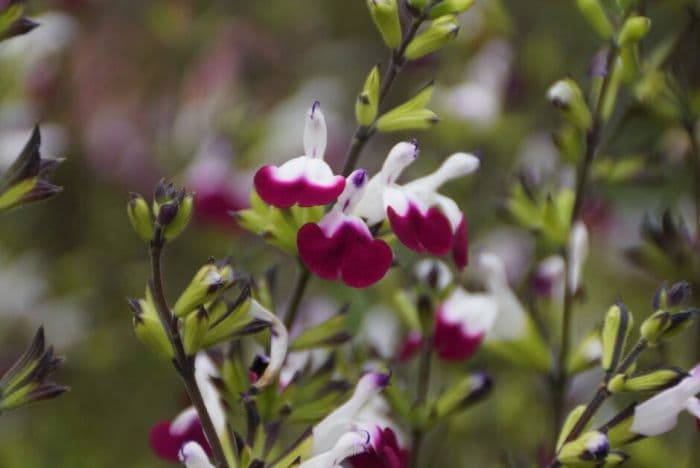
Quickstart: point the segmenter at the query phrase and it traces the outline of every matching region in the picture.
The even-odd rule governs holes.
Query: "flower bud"
[[[610,307],[606,316],[602,332],[602,343],[603,347],[602,366],[605,372],[610,372],[616,368],[624,351],[626,341],[633,324],[633,318],[623,303],[619,303]]]
[[[611,38],[613,34],[613,28],[611,23],[599,0],[577,0],[577,5],[582,14],[599,35],[601,38],[606,40]]]
[[[380,83],[381,79],[378,66],[374,66],[367,77],[362,91],[358,97],[355,106],[355,113],[357,122],[363,126],[368,126],[373,122],[377,115],[378,107]]]
[[[41,138],[39,128],[35,127],[27,143],[20,154],[10,167],[0,174],[0,211],[7,210],[26,204],[47,199],[60,192],[61,188],[50,183],[46,179],[57,165],[62,161],[58,159],[42,159],[40,153]]]
[[[129,299],[128,302],[133,314],[133,321],[134,331],[138,339],[157,354],[167,359],[171,359],[174,355],[172,346],[151,298],[150,292],[147,292],[147,299]]]
[[[154,194],[153,211],[157,223],[163,230],[163,235],[166,240],[172,240],[182,233],[186,227],[192,215],[194,198],[192,193],[188,193],[183,189],[178,189],[173,183],[162,180],[156,187]]]
[[[576,82],[569,78],[558,81],[549,88],[547,95],[550,102],[564,113],[565,117],[571,121],[575,126],[581,130],[586,130],[590,127],[592,120],[591,115],[582,93]]]
[[[688,373],[680,369],[672,367],[668,367],[649,371],[642,372],[628,376],[620,373],[613,378],[608,386],[609,390],[613,393],[618,393],[623,391],[632,392],[657,392],[676,385],[682,380],[690,375]]]
[[[384,133],[398,131],[426,129],[433,125],[439,121],[437,115],[426,107],[432,96],[434,86],[431,82],[408,101],[387,112],[377,120],[376,126],[379,131]]]
[[[200,268],[192,280],[183,293],[179,297],[174,306],[174,312],[177,317],[183,317],[190,313],[202,305],[213,300],[224,289],[231,284],[234,278],[233,272],[227,263],[220,266],[213,261]]]
[[[439,419],[465,408],[479,401],[485,397],[490,393],[492,386],[492,378],[484,373],[476,373],[464,378],[457,383],[453,385],[438,398],[434,406],[434,414]]]
[[[46,348],[43,327],[40,327],[34,337],[30,346],[25,352],[0,379],[0,413],[36,402],[54,398],[67,391],[67,387],[48,381],[51,374],[58,368],[62,361],[60,357],[54,356],[52,347]]]
[[[416,10],[421,11],[429,4],[430,0],[407,0],[408,5],[412,8]]]
[[[474,4],[476,0],[443,0],[432,8],[429,14],[429,18],[434,19],[441,17],[445,15],[459,14],[464,12],[471,8]]]
[[[397,0],[367,0],[367,4],[372,18],[385,43],[389,48],[394,49],[398,47],[401,42],[402,34],[399,17]]]
[[[415,37],[406,48],[405,57],[410,60],[414,60],[431,53],[443,47],[456,37],[459,29],[459,25],[454,15],[446,15],[435,20],[422,32]]]
[[[183,345],[185,352],[188,356],[194,355],[201,349],[204,339],[209,328],[209,318],[205,308],[200,306],[195,313],[192,313],[186,316],[182,325]]]
[[[592,431],[584,434],[575,440],[564,444],[559,451],[556,459],[563,464],[577,464],[583,462],[602,462],[608,454],[610,446],[607,436],[601,432],[596,431]]]
[[[654,310],[665,310],[684,304],[692,295],[692,287],[688,282],[682,281],[669,287],[665,284],[658,289],[653,299],[652,303]]]
[[[617,39],[617,43],[619,47],[626,47],[638,43],[648,32],[651,26],[651,21],[649,18],[642,16],[634,16],[627,19],[622,27]]]
[[[564,422],[558,438],[556,449],[560,450],[567,438],[571,431],[574,427],[585,411],[587,405],[579,405],[570,412]]]
[[[691,323],[697,312],[694,308],[676,313],[672,313],[665,311],[657,311],[642,324],[640,331],[641,335],[652,345],[656,344],[663,338],[669,337],[687,328]]]
[[[602,465],[603,468],[611,468],[623,465],[631,456],[621,451],[610,451],[606,457]]]
[[[140,194],[134,193],[130,193],[130,198],[127,207],[127,211],[131,224],[135,231],[143,240],[148,242],[153,240],[153,221],[148,203],[146,201]]]

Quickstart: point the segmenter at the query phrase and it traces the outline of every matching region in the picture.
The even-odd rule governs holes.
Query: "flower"
[[[312,429],[313,441],[312,454],[317,455],[332,450],[335,444],[344,434],[358,432],[358,415],[389,383],[391,375],[373,372],[364,375],[358,382],[351,398],[328,415]],[[372,434],[368,432],[370,440]]]
[[[209,467],[201,461],[196,462],[193,460],[208,460],[206,454],[210,454],[211,450],[203,431],[196,409],[191,406],[182,411],[172,422],[166,421],[159,422],[152,428],[149,439],[151,447],[157,456],[169,461],[181,461],[191,468]],[[211,380],[219,375],[215,365],[207,355],[202,352],[195,357],[195,379],[216,432],[221,436],[225,432],[226,424],[225,413],[217,390]],[[194,445],[198,446],[195,450]]]
[[[393,261],[393,254],[387,243],[382,240],[374,239],[368,227],[363,220],[356,216],[349,214],[361,196],[367,182],[367,172],[361,169],[353,172],[348,178],[348,183],[332,209],[317,223],[308,223],[301,227],[297,235],[297,245],[300,258],[304,265],[321,278],[329,280],[341,279],[346,285],[357,288],[367,287],[377,282],[385,275]]]
[[[486,294],[480,293],[469,293],[458,287],[437,309],[433,342],[433,346],[439,357],[447,361],[461,361],[467,359],[477,350],[485,335],[492,328],[498,313],[498,305],[495,299]]]
[[[583,222],[579,221],[573,225],[568,242],[568,254],[570,259],[568,273],[568,287],[570,292],[575,293],[581,288],[582,276],[583,268],[588,255],[589,246],[588,235],[588,230]]]
[[[351,466],[358,468],[404,468],[408,467],[409,459],[409,451],[401,447],[395,434],[391,428],[386,427],[382,429],[377,425],[374,430],[370,432],[370,437],[371,443],[368,451],[353,456],[348,459]]]
[[[278,167],[271,165],[267,165],[258,170],[254,178],[255,189],[261,198],[267,203],[279,208],[288,208],[296,204],[305,207],[323,205],[331,203],[340,195],[345,186],[345,178],[341,176],[335,176],[329,166],[323,159],[327,139],[325,118],[320,108],[320,104],[316,100],[308,112],[303,139],[305,154],[290,160]]]
[[[437,189],[449,180],[472,173],[479,167],[479,161],[475,156],[465,153],[456,153],[447,158],[439,168],[433,173],[401,186],[396,181],[403,169],[416,158],[418,147],[416,141],[399,143],[390,152],[380,172],[374,176],[368,185],[368,189],[355,210],[356,215],[366,218],[370,225],[378,223],[387,217],[395,234],[404,245],[419,253],[427,252],[434,255],[445,255],[451,251],[456,264],[462,269],[467,263],[467,226],[465,217],[453,200],[437,193]],[[377,204],[377,195],[381,195],[383,206]]]
[[[644,436],[656,436],[669,431],[676,426],[678,415],[685,409],[697,418],[700,418],[700,400],[694,396],[700,392],[700,363],[690,371],[690,375],[674,386],[657,394],[653,397],[636,406],[634,412],[634,416],[631,431]]]

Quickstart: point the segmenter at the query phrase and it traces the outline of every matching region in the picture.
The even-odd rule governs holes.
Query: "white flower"
[[[368,450],[370,445],[370,436],[368,432],[362,431],[352,431],[344,434],[338,438],[334,446],[329,450],[321,453],[301,463],[300,468],[339,468],[345,459]]]
[[[583,222],[577,221],[572,227],[568,243],[568,257],[569,262],[568,269],[568,287],[570,292],[574,293],[578,291],[581,286],[583,268],[588,255],[589,246],[588,235],[588,230]]]
[[[195,359],[195,379],[205,404],[207,411],[218,434],[220,435],[224,433],[226,425],[226,418],[224,409],[218,391],[212,382],[212,378],[219,378],[219,372],[211,360],[205,352],[199,352]],[[176,421],[181,418],[177,417]]]
[[[181,462],[186,465],[187,468],[214,468],[202,447],[196,442],[186,442],[180,450],[179,457]]]
[[[669,431],[676,426],[678,415],[685,409],[697,418],[700,418],[700,400],[694,396],[700,392],[700,365],[690,371],[690,375],[682,380],[675,386],[661,392],[651,398],[636,406],[631,431],[644,436],[656,436]]]

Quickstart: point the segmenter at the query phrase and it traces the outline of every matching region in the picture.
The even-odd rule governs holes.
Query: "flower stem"
[[[600,90],[593,108],[591,126],[585,136],[585,148],[580,167],[577,173],[576,189],[574,197],[574,204],[570,218],[569,233],[574,224],[580,217],[588,183],[590,178],[591,167],[599,148],[603,126],[603,109],[613,72],[614,65],[619,53],[617,46],[612,44],[606,58],[606,73],[603,79]],[[557,356],[557,362],[550,380],[552,388],[554,424],[555,432],[561,423],[564,412],[566,390],[568,383],[568,376],[566,370],[566,362],[570,351],[571,319],[574,300],[574,293],[569,286],[568,270],[571,260],[569,256],[568,249],[564,249],[565,271],[565,292],[562,316],[561,347]]]
[[[425,337],[422,345],[419,365],[418,378],[416,382],[416,399],[413,407],[419,407],[425,404],[428,394],[431,374],[432,360],[432,350],[433,352],[432,339],[429,337]],[[417,427],[412,430],[412,448],[411,453],[410,468],[417,468],[420,455],[420,451],[424,436],[424,429]]]
[[[290,301],[284,320],[285,327],[290,330],[294,323],[298,312],[301,301],[309,281],[311,273],[307,268],[300,264],[299,271],[291,300]]]
[[[393,85],[403,66],[406,61],[405,54],[406,49],[414,38],[419,28],[427,19],[430,11],[440,0],[434,0],[417,16],[415,16],[409,28],[404,35],[401,42],[397,48],[392,52],[388,66],[382,80],[378,101],[378,105],[381,105]],[[347,177],[355,168],[364,147],[375,132],[375,129],[373,125],[358,127],[353,136],[351,144],[346,154],[346,159],[342,174]]]
[[[595,395],[585,408],[581,416],[577,421],[570,432],[566,437],[565,442],[569,442],[579,437],[585,429],[587,425],[600,407],[611,394],[607,387],[608,381],[613,375],[626,372],[636,361],[639,356],[647,347],[647,343],[642,337],[621,362],[614,372],[609,373],[599,387]],[[548,468],[555,468],[561,466],[556,457],[548,466]]]
[[[189,397],[198,414],[203,431],[212,450],[212,456],[215,466],[222,468],[229,468],[222,445],[207,409],[195,379],[195,362],[193,356],[189,356],[185,353],[176,318],[172,313],[165,297],[162,278],[161,265],[164,242],[161,231],[157,230],[154,241],[152,241],[149,247],[151,262],[151,272],[150,287],[159,317],[173,348],[175,355],[173,359],[173,363],[182,380]]]

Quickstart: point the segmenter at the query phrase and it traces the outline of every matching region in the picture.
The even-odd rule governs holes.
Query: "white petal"
[[[584,222],[578,221],[573,225],[568,244],[569,265],[568,274],[568,287],[571,292],[576,292],[580,287],[583,267],[588,255],[588,232]]]
[[[487,291],[498,302],[498,315],[491,332],[487,335],[487,339],[498,340],[513,340],[523,337],[526,331],[526,313],[522,305],[508,284],[505,270],[502,260],[494,254],[484,252],[478,259],[477,263],[479,270],[483,277]]]
[[[256,301],[252,300],[249,313],[252,317],[271,323],[270,360],[264,372],[253,385],[256,387],[261,388],[271,383],[278,374],[284,362],[287,353],[288,345],[288,333],[286,328],[282,322],[273,314]]]
[[[366,169],[357,169],[350,174],[346,179],[345,187],[343,191],[339,196],[336,203],[333,208],[347,214],[351,213],[356,205],[362,197],[368,181]]]
[[[427,206],[416,198],[409,198],[408,194],[400,187],[395,185],[395,186],[386,188],[383,194],[383,211],[386,212],[390,206],[399,216],[404,216],[408,212],[409,206],[409,202],[413,202],[414,205],[418,207],[423,214],[427,211]],[[378,204],[377,201],[374,202]]]
[[[341,406],[337,408],[316,425],[313,429],[313,447],[312,454],[318,454],[324,452],[330,449],[340,436],[350,430],[354,419],[363,407],[371,398],[379,393],[388,384],[388,376],[377,373],[367,373],[359,381],[351,398]]]
[[[196,409],[192,406],[187,408],[177,415],[175,419],[171,422],[169,432],[173,435],[177,436],[183,434],[190,426],[193,421],[198,418],[198,414]]]
[[[467,292],[461,288],[456,288],[452,294],[442,304],[440,310],[443,319],[451,323],[460,324],[466,335],[476,335],[488,332],[494,324],[498,313],[498,303],[492,296],[480,293],[472,294]]]
[[[325,118],[318,102],[314,103],[307,113],[303,140],[305,155],[312,158],[323,158],[325,152],[327,141],[327,132]]]
[[[686,403],[686,410],[692,415],[696,418],[700,419],[700,401],[697,397],[693,397],[689,399],[688,399]]]
[[[187,468],[214,468],[203,449],[197,442],[186,442],[180,450],[179,457],[181,462],[186,465]]]
[[[457,230],[464,217],[462,212],[454,200],[445,196],[436,193],[433,197],[433,204],[437,205],[450,223],[453,232]]]
[[[217,434],[221,435],[225,431],[226,419],[225,414],[218,391],[211,381],[211,377],[218,377],[219,374],[217,369],[206,353],[200,351],[195,358],[195,379],[202,395],[208,413],[216,430]]]
[[[283,181],[293,181],[302,178],[307,172],[307,165],[310,158],[306,156],[300,156],[295,158],[294,158],[287,161],[277,168],[274,174],[275,179]]]
[[[678,414],[685,409],[688,399],[694,395],[689,393],[693,388],[693,377],[688,377],[675,386],[664,391],[636,406],[631,431],[646,436],[655,436],[670,431],[676,425]]]
[[[338,467],[346,459],[354,455],[365,452],[369,449],[369,433],[362,431],[363,432],[352,431],[342,435],[331,449],[316,456],[302,463],[299,468],[331,468]]]
[[[415,180],[405,185],[407,189],[415,190],[423,192],[434,192],[447,181],[470,174],[477,170],[480,164],[479,159],[474,155],[467,153],[455,153],[447,158],[436,171],[429,175]]]
[[[412,163],[416,158],[418,154],[418,149],[417,142],[412,141],[410,142],[401,142],[395,145],[390,151],[379,173],[381,182],[386,185],[394,184],[398,178],[406,167]]]
[[[566,105],[572,101],[575,97],[575,91],[566,80],[563,80],[558,81],[549,88],[547,92],[547,96],[548,100],[557,104],[558,105]]]

